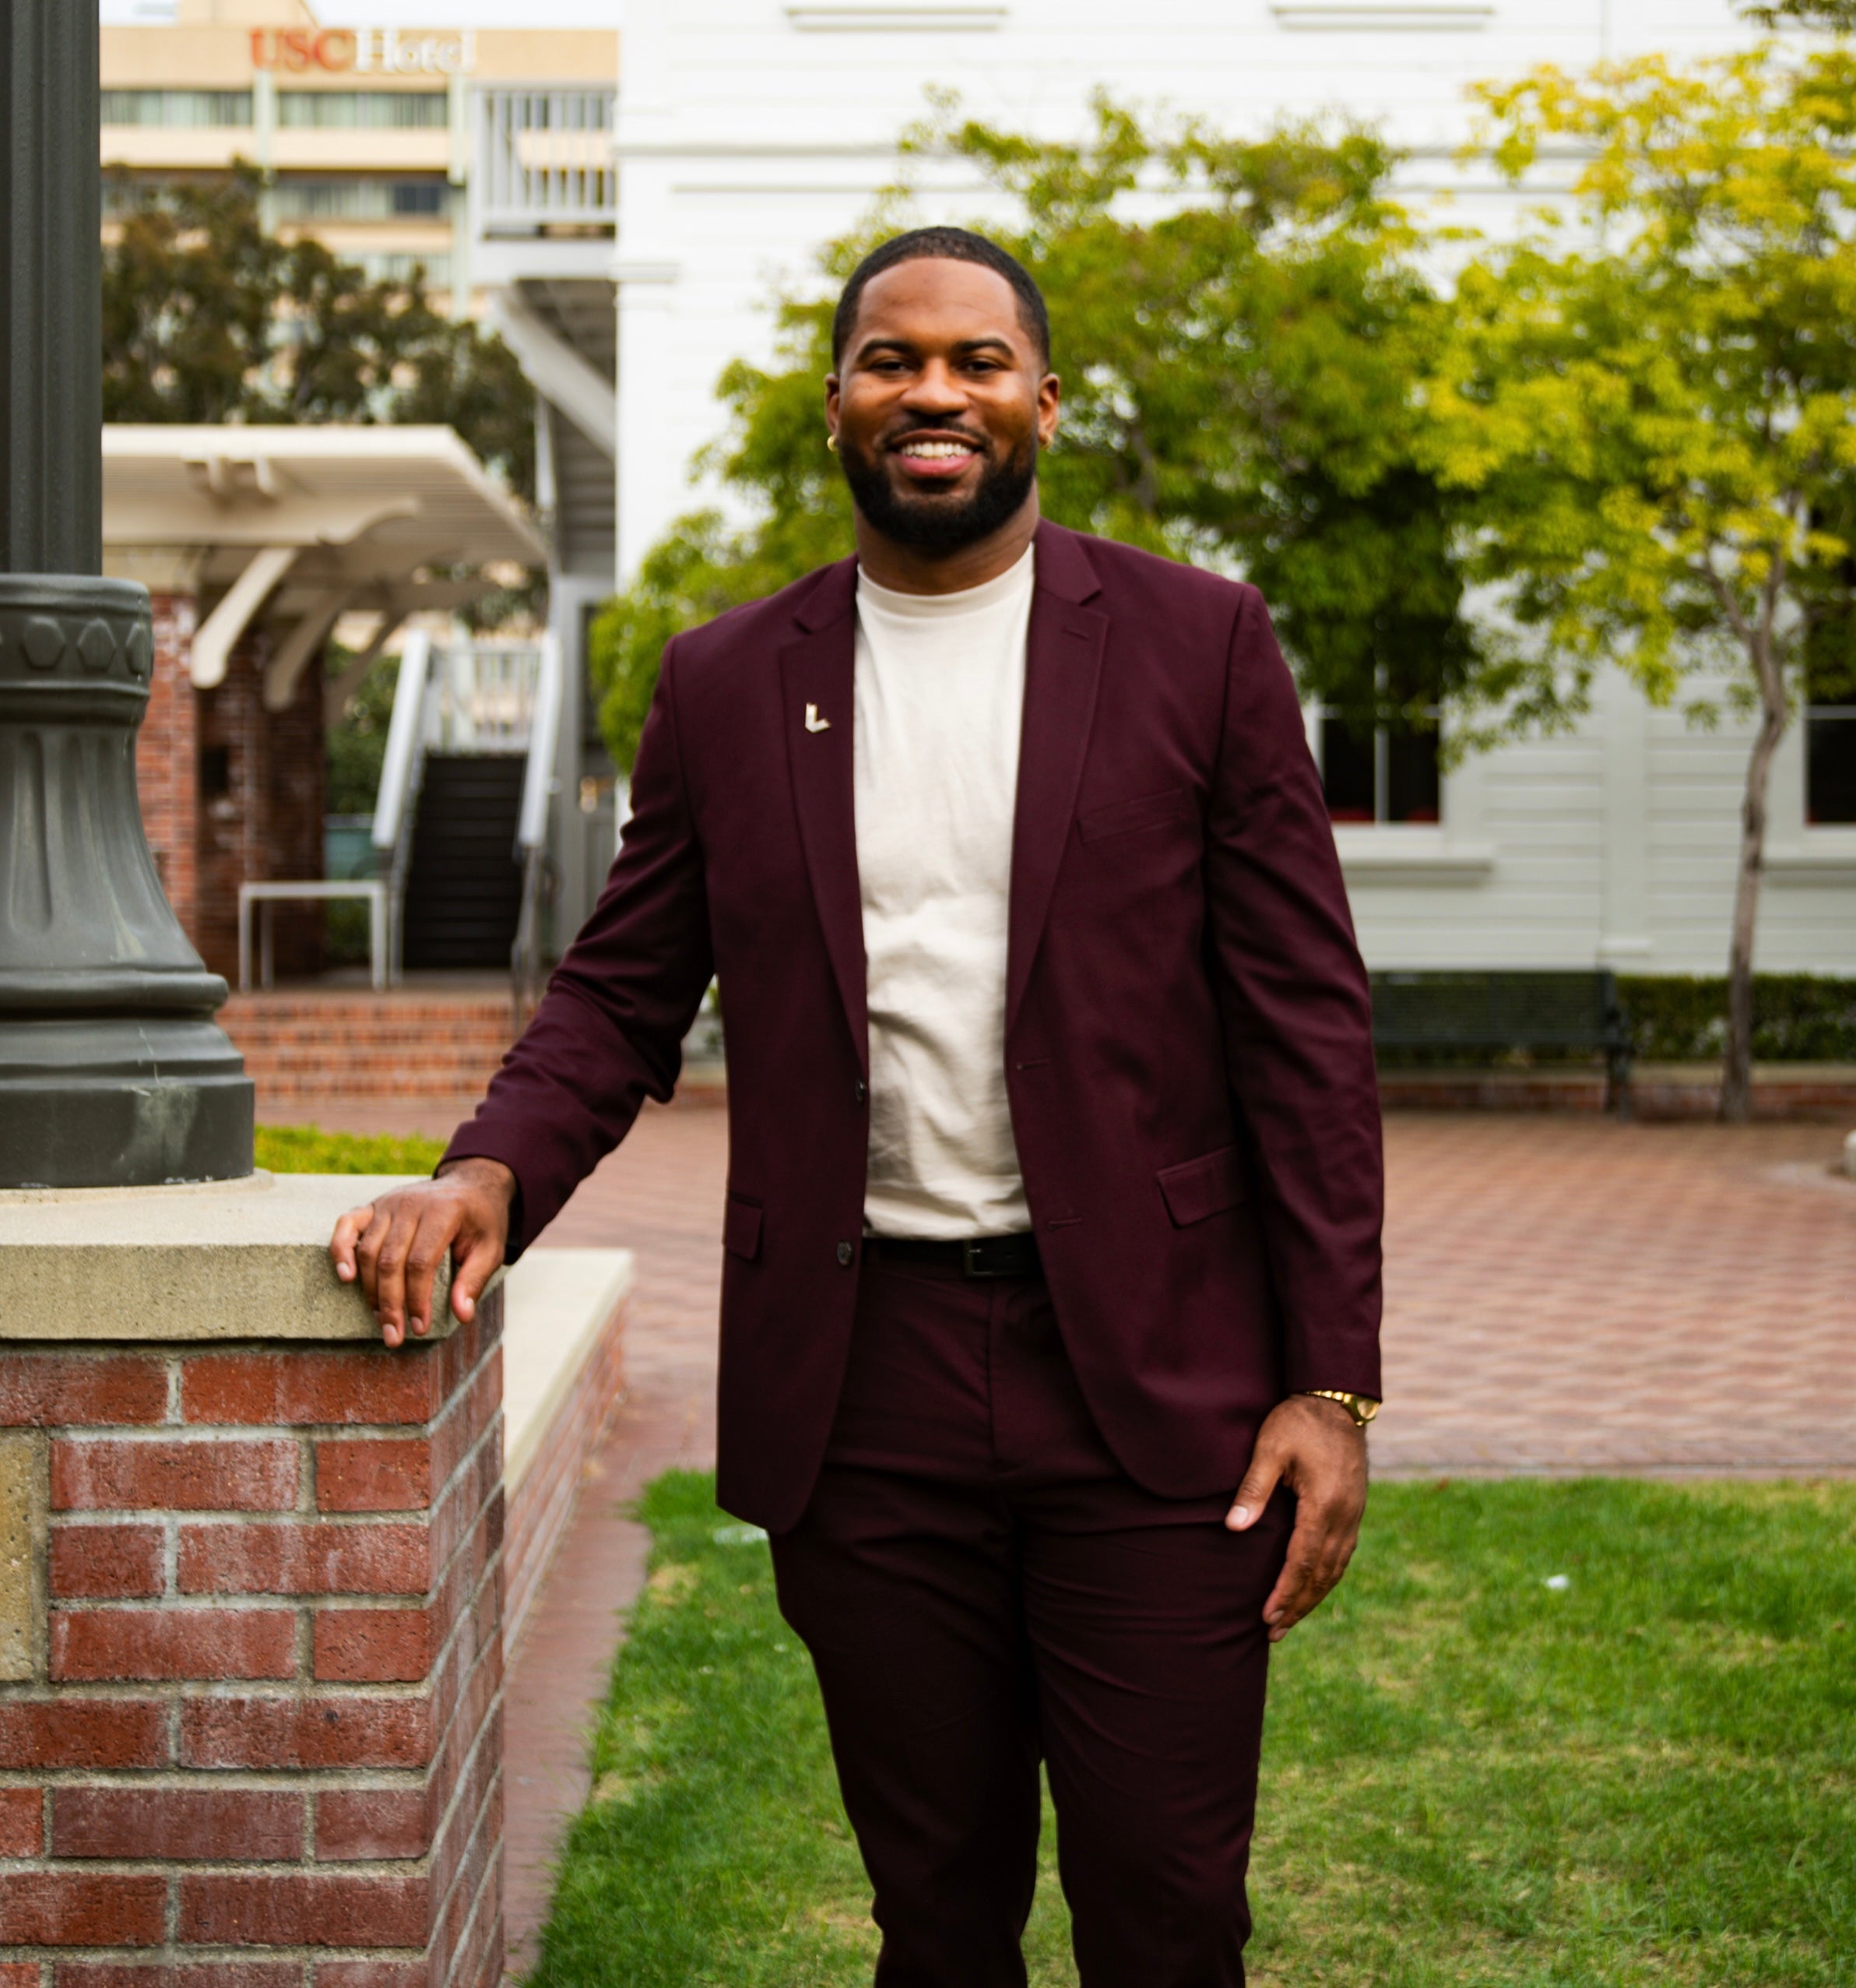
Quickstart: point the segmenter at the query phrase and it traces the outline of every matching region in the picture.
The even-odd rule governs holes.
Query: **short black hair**
[[[866,255],[848,279],[836,307],[832,326],[833,365],[839,363],[853,328],[863,292],[874,276],[900,264],[917,259],[947,259],[974,263],[991,269],[1007,280],[1016,294],[1021,328],[1031,336],[1042,364],[1048,367],[1050,354],[1049,323],[1045,299],[1034,278],[1016,258],[987,238],[958,227],[937,226],[914,229],[888,240]]]

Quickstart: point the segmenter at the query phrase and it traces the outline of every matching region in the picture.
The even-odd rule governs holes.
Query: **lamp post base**
[[[144,835],[135,787],[135,735],[148,700],[152,643],[146,593],[126,582],[83,575],[0,575],[0,1188],[131,1186],[240,1177],[252,1172],[253,1090],[236,1049],[210,1017],[227,997],[224,980],[206,972],[163,896]]]
[[[0,1184],[13,1188],[123,1187],[239,1178],[252,1171],[254,1093],[238,1054],[213,1021],[199,1017],[93,1017],[62,1020],[0,1016]]]

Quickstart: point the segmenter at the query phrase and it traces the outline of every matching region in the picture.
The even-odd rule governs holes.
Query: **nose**
[[[946,361],[934,358],[923,365],[910,382],[905,403],[911,413],[930,418],[964,412],[969,403],[965,385]]]

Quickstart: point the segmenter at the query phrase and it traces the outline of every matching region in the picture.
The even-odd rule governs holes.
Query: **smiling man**
[[[459,1314],[677,1075],[680,1044],[713,973],[726,992],[730,1117],[717,1453],[722,1504],[769,1529],[782,1607],[814,1660],[847,1808],[874,1887],[881,1988],[1023,1988],[1020,1942],[1035,1881],[1041,1762],[1048,1768],[1082,1988],[1228,1988],[1244,1980],[1245,1895],[1268,1652],[1341,1578],[1366,1501],[1364,1424],[1377,1406],[1381,1159],[1366,986],[1297,699],[1255,590],[1040,522],[1035,470],[1060,415],[1043,299],[1024,269],[983,238],[939,227],[897,237],[858,268],[838,304],[824,414],[856,505],[856,556],[672,642],[638,754],[625,842],[599,905],[438,1177],[343,1218],[332,1246],[339,1274],[360,1277],[392,1345],[427,1328],[435,1267],[452,1250]]]

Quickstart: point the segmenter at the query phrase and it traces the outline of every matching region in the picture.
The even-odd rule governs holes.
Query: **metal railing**
[[[529,867],[532,846],[544,852],[562,693],[557,647],[551,634],[538,642],[479,642],[438,646],[422,631],[408,635],[402,651],[371,832],[378,874],[388,886],[388,979],[397,982],[402,969],[404,892],[412,859],[413,832],[426,760],[430,753],[528,756],[515,859]],[[539,899],[532,942],[539,958]],[[524,917],[529,919],[529,888],[525,878]],[[540,777],[539,799],[531,799]]]
[[[524,874],[521,908],[511,953],[511,1014],[515,1031],[519,1033],[539,1000],[542,976],[543,913],[552,895],[553,875],[547,851],[550,802],[557,786],[555,765],[564,690],[560,645],[552,629],[543,638],[540,653],[515,851]]]
[[[612,151],[617,89],[491,87],[476,91],[476,147],[473,169],[473,199],[478,230],[484,235],[535,234],[554,227],[614,227],[617,221],[617,181]]]

